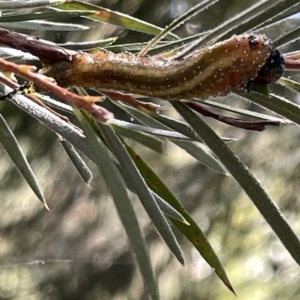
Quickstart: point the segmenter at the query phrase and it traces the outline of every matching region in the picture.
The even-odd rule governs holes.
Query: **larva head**
[[[258,74],[255,80],[258,80],[262,82],[267,84],[269,83],[276,82],[281,77],[283,73],[285,68],[285,64],[283,56],[277,49],[272,49],[272,50],[269,56],[264,65],[258,73]]]

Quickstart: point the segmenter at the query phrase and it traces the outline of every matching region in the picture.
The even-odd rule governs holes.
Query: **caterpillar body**
[[[245,34],[234,36],[224,41],[194,51],[181,59],[154,57],[139,57],[125,52],[117,54],[103,50],[95,54],[79,53],[74,56],[71,61],[57,62],[43,70],[44,74],[55,79],[60,86],[65,87],[77,86],[98,88],[104,90],[113,90],[169,100],[178,100],[194,98],[204,99],[210,96],[224,96],[231,92],[245,90],[253,80],[259,80],[267,83],[275,81],[281,76],[284,68],[284,61],[280,52],[272,47],[272,43],[265,35],[257,34]]]

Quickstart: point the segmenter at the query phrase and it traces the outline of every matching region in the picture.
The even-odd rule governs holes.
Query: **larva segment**
[[[115,54],[107,51],[101,51],[94,55],[83,53],[76,54],[71,61],[57,62],[44,71],[45,75],[55,78],[58,84],[64,87],[74,86],[94,87],[131,93],[171,100],[178,100],[192,98],[204,99],[210,96],[223,96],[233,91],[242,91],[248,83],[254,79],[265,63],[271,52],[272,46],[270,40],[263,35],[243,34],[201,49],[197,50],[180,60],[151,57],[139,57],[126,53]]]

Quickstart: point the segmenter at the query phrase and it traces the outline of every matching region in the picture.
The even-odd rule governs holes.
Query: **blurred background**
[[[0,209],[0,299],[60,300],[85,299],[89,300],[104,299],[148,299],[133,255],[128,246],[126,235],[118,218],[112,199],[96,167],[87,160],[88,165],[94,172],[94,178],[90,188],[83,183],[55,135],[38,122],[10,104],[6,102],[3,106],[3,114],[16,135],[43,189],[52,212],[46,211],[13,165],[4,150],[0,146],[0,192],[1,196]],[[248,198],[232,178],[217,174],[199,163],[182,150],[170,143],[166,143],[166,155],[160,155],[131,141],[131,144],[160,176],[180,200],[206,234],[222,262],[239,299],[248,300],[273,300],[286,299],[295,300],[300,298],[300,269],[285,249]],[[300,150],[299,146],[300,130],[294,125],[267,128],[264,132],[249,132],[206,119],[219,135],[238,139],[229,146],[246,164],[281,209],[296,234],[300,237],[300,203],[299,198]],[[161,299],[168,300],[210,299],[214,300],[235,299],[234,295],[225,287],[191,244],[173,228],[186,258],[186,267],[182,267],[174,258],[155,230],[137,199],[131,195],[150,249],[153,265],[159,280]],[[89,2],[134,16],[159,26],[164,27],[199,1],[171,0],[106,0]],[[119,35],[118,43],[148,41],[151,37],[140,33],[127,31],[112,25],[98,24],[84,20],[91,28],[88,32],[54,33],[29,32],[34,35],[58,42],[92,40]],[[236,0],[225,6],[223,1],[179,27],[175,33],[182,37],[213,28],[257,1]],[[219,101],[258,111],[262,111],[253,104],[239,101],[232,95]],[[298,103],[298,95],[287,90],[287,98]],[[179,118],[171,107],[163,112],[169,116]],[[293,43],[290,47],[299,50],[299,44]]]

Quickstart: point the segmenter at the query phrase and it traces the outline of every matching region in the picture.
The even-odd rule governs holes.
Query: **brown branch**
[[[10,31],[6,29],[0,28],[0,43],[1,43],[24,52],[28,52],[36,56],[45,64],[51,65],[53,63],[59,61],[70,61],[76,53],[75,51],[69,50],[58,46],[48,41],[40,39],[36,37],[22,34],[16,32]]]
[[[299,70],[300,68],[300,61],[299,59],[295,59],[285,58],[285,67],[288,69],[295,70]]]
[[[213,118],[221,122],[238,128],[242,128],[248,130],[257,131],[261,131],[265,130],[265,126],[268,125],[275,126],[279,126],[281,122],[271,121],[244,121],[238,118],[231,117],[222,115],[212,111],[208,109],[197,103],[192,102],[187,100],[186,104],[191,108],[204,116]]]
[[[114,115],[102,107],[95,104],[95,102],[103,101],[103,97],[83,96],[78,95],[67,90],[59,86],[52,82],[49,78],[42,75],[34,72],[36,68],[34,66],[26,65],[19,65],[0,59],[0,69],[6,72],[11,72],[16,74],[28,80],[33,82],[44,90],[49,91],[53,93],[62,99],[69,103],[76,104],[79,108],[83,108],[92,114],[95,118],[101,122],[105,122],[110,120]]]
[[[29,94],[27,94],[26,97],[33,101],[35,103],[43,107],[63,120],[71,125],[72,125],[77,128],[74,124],[71,123],[67,117],[60,114],[56,111],[51,108],[45,104],[39,99]],[[18,90],[21,86],[17,83],[13,81],[1,74],[0,75],[0,82],[1,82],[10,87],[14,89],[13,93]],[[5,95],[0,97],[0,100],[5,100],[5,98],[9,95]]]
[[[147,109],[151,111],[158,112],[160,108],[160,105],[149,102],[140,101],[134,98],[132,95],[123,93],[121,92],[110,91],[98,89],[96,89],[100,92],[115,101],[122,101],[131,105],[134,107],[142,107]]]
[[[300,54],[299,52],[295,52],[293,53],[287,54],[284,56],[284,60],[285,66],[287,69],[295,70],[299,70],[300,68]]]

